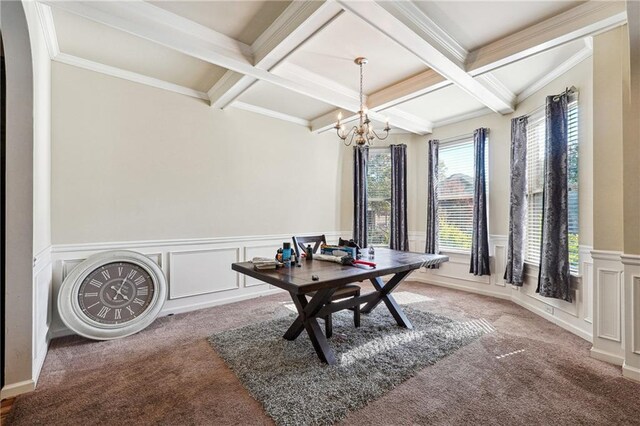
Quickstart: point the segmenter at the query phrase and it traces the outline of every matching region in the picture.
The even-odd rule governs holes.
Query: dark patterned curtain
[[[430,140],[428,143],[428,165],[427,169],[428,173],[427,182],[427,213],[426,236],[426,243],[425,252],[429,254],[439,254],[438,239],[439,230],[438,213],[438,201],[437,197],[438,179],[438,154],[439,140]]]
[[[525,229],[527,206],[526,190],[527,186],[526,173],[527,139],[527,132],[528,116],[521,116],[511,120],[511,156],[510,169],[511,185],[510,206],[509,227],[506,269],[504,275],[505,282],[522,287],[524,280],[525,234]]]
[[[353,238],[362,248],[367,247],[367,168],[369,153],[369,146],[354,146],[354,201]]]
[[[470,268],[469,272],[475,275],[490,275],[487,215],[486,185],[485,172],[485,148],[488,129],[484,128],[480,128],[474,131],[474,156],[475,168],[473,210],[473,223],[472,242]]]
[[[391,163],[391,219],[390,242],[390,248],[397,250],[408,251],[407,206],[407,201],[406,178],[407,174],[406,167],[406,145],[403,144],[399,145],[390,145]]]
[[[561,95],[546,97],[546,130],[543,192],[541,257],[537,291],[541,296],[557,298],[571,303],[569,257],[568,229],[568,107],[570,94],[566,93]]]

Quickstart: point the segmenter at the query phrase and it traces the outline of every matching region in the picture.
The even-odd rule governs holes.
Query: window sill
[[[444,250],[440,250],[439,253],[442,254],[450,254],[461,255],[470,256],[470,252],[463,250],[450,249],[446,249]]]
[[[539,270],[539,265],[528,262],[525,262],[524,274],[532,278],[537,279]],[[582,275],[578,273],[572,272],[570,274],[571,283],[571,287],[577,291],[582,282]]]

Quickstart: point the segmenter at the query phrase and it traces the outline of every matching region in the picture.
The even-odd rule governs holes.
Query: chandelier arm
[[[385,129],[384,128],[385,134],[384,136],[377,135],[379,134],[374,130],[376,129],[372,129],[372,132],[378,140],[385,140],[389,135],[389,130]]]

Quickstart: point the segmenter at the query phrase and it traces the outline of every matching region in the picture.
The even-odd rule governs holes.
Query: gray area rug
[[[252,396],[262,403],[267,413],[280,425],[321,425],[333,423],[345,417],[349,412],[362,407],[412,376],[421,368],[431,365],[492,329],[486,320],[455,321],[446,317],[403,307],[414,326],[414,331],[398,327],[384,306],[380,306],[370,314],[362,316],[362,326],[356,330],[353,326],[353,315],[351,311],[342,311],[334,314],[334,335],[329,341],[339,360],[337,365],[329,366],[319,361],[305,331],[294,341],[287,341],[281,337],[295,318],[293,314],[272,320],[214,334],[208,340],[236,374]]]

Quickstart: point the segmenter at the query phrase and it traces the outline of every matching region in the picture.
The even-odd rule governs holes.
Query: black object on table
[[[413,329],[412,324],[391,294],[395,289],[412,271],[424,266],[428,266],[448,261],[448,257],[443,255],[424,254],[399,251],[381,248],[376,251],[375,261],[378,266],[374,269],[367,269],[316,260],[304,262],[302,268],[282,268],[274,270],[255,271],[251,262],[233,263],[231,269],[288,291],[298,311],[298,317],[284,334],[284,339],[295,340],[305,329],[319,358],[329,364],[336,364],[336,358],[320,328],[317,319],[326,317],[328,314],[366,303],[360,312],[367,314],[383,301],[399,326]],[[335,291],[348,284],[369,279],[376,290],[370,293],[336,302],[329,303]],[[385,284],[381,276],[394,274]],[[314,293],[309,301],[307,298],[308,293]],[[311,279],[313,275],[318,276],[318,280]]]

